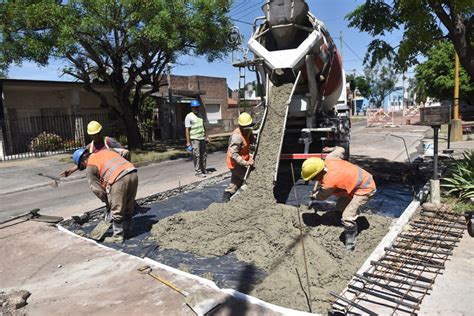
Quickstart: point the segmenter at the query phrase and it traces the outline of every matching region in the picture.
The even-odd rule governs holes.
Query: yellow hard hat
[[[93,135],[97,134],[102,130],[102,126],[99,122],[95,121],[90,121],[87,126],[87,131],[88,135]]]
[[[324,169],[324,161],[319,158],[313,157],[308,159],[307,159],[303,162],[301,174],[302,178],[306,181],[310,181],[312,179]]]
[[[244,127],[252,125],[253,121],[251,116],[248,113],[244,112],[240,114],[238,118],[238,122],[240,126]]]

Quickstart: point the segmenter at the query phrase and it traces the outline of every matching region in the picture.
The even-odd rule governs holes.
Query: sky
[[[356,29],[347,27],[348,22],[344,17],[366,0],[307,0],[310,10],[319,20],[323,21],[338,47],[342,53],[344,69],[348,73],[355,73],[362,76],[363,61],[368,45],[372,39],[367,33],[361,33]],[[221,61],[210,64],[203,58],[186,56],[180,58],[172,67],[172,74],[181,75],[198,75],[218,77],[226,77],[229,88],[238,89],[238,68],[231,66],[231,56]],[[9,69],[8,77],[14,79],[49,80],[73,81],[73,77],[61,76],[62,62],[53,60],[48,67],[37,67],[34,63],[26,62],[20,66],[13,66]],[[248,42],[252,29],[251,25],[256,17],[263,16],[261,7],[266,1],[256,0],[235,0],[229,15],[244,37],[244,44]],[[401,38],[401,31],[396,34],[391,34],[386,37],[389,43],[397,43]],[[247,81],[254,81],[256,76],[252,73],[247,75]],[[340,48],[340,35],[342,31],[342,51]]]

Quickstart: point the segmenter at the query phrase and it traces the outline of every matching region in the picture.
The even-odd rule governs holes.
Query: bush
[[[460,200],[467,200],[474,197],[474,151],[469,152],[465,152],[462,159],[458,161],[450,168],[449,177],[443,178],[443,187],[449,188],[448,195],[453,194],[457,196]]]
[[[30,145],[30,149],[35,152],[54,151],[61,149],[63,149],[63,140],[61,136],[51,133],[43,132],[31,140]]]
[[[128,145],[128,140],[127,136],[123,135],[119,135],[117,138],[117,140],[121,145],[126,146]]]
[[[63,149],[67,150],[79,148],[84,146],[83,145],[80,141],[70,140],[64,140],[62,146],[63,144]]]

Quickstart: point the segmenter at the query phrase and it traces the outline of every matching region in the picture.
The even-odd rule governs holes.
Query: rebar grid
[[[412,220],[408,225],[408,229],[399,235],[390,247],[385,248],[385,254],[377,261],[371,261],[371,267],[361,275],[355,274],[348,286],[341,294],[330,293],[337,298],[333,303],[333,311],[342,311],[348,314],[360,311],[368,313],[372,303],[387,309],[383,314],[397,315],[402,314],[416,314],[424,297],[429,293],[437,276],[443,273],[445,265],[463,234],[465,227],[462,215],[449,211],[445,204],[436,210],[423,210],[417,218]]]

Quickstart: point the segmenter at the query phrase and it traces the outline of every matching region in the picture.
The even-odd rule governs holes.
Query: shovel
[[[213,311],[217,308],[224,302],[225,298],[223,297],[217,299],[213,297],[212,293],[206,292],[201,290],[193,293],[188,292],[180,289],[170,282],[164,279],[152,272],[152,268],[149,266],[144,266],[138,269],[140,273],[149,275],[158,281],[164,284],[172,289],[182,295],[185,299],[186,304],[199,316],[207,315],[209,313]]]

